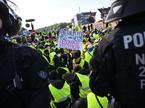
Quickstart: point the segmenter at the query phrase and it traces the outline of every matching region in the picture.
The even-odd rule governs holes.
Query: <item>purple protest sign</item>
[[[82,50],[82,46],[83,36],[81,32],[76,32],[72,31],[74,32],[66,30],[61,30],[59,34],[58,43],[58,48],[65,48],[73,50]]]

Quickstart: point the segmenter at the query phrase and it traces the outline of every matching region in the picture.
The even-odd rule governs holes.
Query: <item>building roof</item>
[[[110,7],[106,8],[102,8],[98,9],[101,14],[101,18],[104,19],[105,19],[110,9]]]
[[[96,16],[96,12],[83,12],[76,15],[77,16],[88,16],[86,15],[92,16]]]
[[[105,13],[105,14],[109,12],[110,8],[111,7],[106,7],[108,8],[102,8],[98,9],[101,14],[104,13]]]
[[[76,15],[78,22],[82,23],[83,24],[88,24],[89,23],[87,19],[90,17],[90,16],[95,18],[96,14],[96,12],[83,12],[81,13]]]

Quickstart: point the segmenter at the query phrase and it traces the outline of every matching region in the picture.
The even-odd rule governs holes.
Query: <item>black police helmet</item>
[[[138,14],[145,12],[145,0],[112,0],[113,2],[111,6],[110,10],[105,20],[106,23],[108,23],[116,20],[123,19],[130,16]]]
[[[14,3],[13,2],[11,2],[8,0],[0,0],[0,16],[2,20],[3,24],[3,28],[2,28],[4,32],[4,34],[9,34],[7,35],[12,36],[18,33],[21,27],[21,22],[22,20],[15,12],[9,5],[8,2],[10,3]],[[16,4],[12,4],[14,5]]]

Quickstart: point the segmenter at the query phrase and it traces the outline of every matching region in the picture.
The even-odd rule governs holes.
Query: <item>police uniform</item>
[[[104,37],[101,41],[98,46],[96,46],[93,59],[91,61],[92,70],[92,74],[90,78],[90,86],[93,92],[97,95],[103,96],[108,94],[108,93],[113,95],[117,99],[120,104],[122,108],[144,108],[145,106],[145,101],[144,103],[145,97],[145,77],[144,72],[145,68],[145,58],[144,60],[145,54],[145,24],[144,26],[145,20],[144,21],[145,15],[144,16],[145,9],[145,1],[143,0],[139,1],[135,0],[128,1],[130,0],[116,0],[112,5],[111,9],[107,18],[106,22],[114,21],[119,19],[123,19],[122,20],[117,26],[111,35]]]
[[[48,108],[48,100],[47,77],[47,73],[49,66],[43,57],[35,50],[28,47],[23,46],[19,46],[8,41],[9,37],[17,34],[21,27],[21,19],[15,12],[16,8],[15,7],[16,5],[12,2],[5,0],[0,0],[0,52],[0,108]],[[15,10],[12,9],[14,6]]]
[[[0,73],[1,71],[0,80],[0,107],[3,108],[47,108],[48,106],[48,94],[47,83],[48,85],[47,78],[48,65],[47,62],[43,59],[45,58],[41,57],[39,53],[32,49],[27,47],[20,47],[11,43],[7,41],[0,41]]]

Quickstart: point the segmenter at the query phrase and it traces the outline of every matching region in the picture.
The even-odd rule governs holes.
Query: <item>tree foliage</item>
[[[40,32],[45,31],[56,31],[60,29],[65,28],[71,25],[71,23],[56,23],[56,24],[42,28],[36,30]]]

